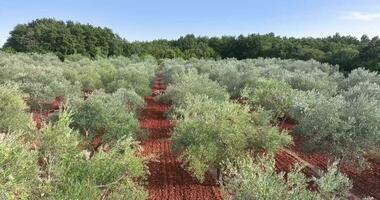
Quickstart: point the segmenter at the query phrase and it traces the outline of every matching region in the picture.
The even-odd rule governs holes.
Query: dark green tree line
[[[157,40],[142,42],[138,41],[134,42],[129,42],[111,31],[111,29],[98,27],[86,24],[75,23],[71,21],[64,22],[53,19],[39,19],[26,24],[21,24],[16,26],[11,32],[9,38],[3,47],[3,50],[13,52],[35,52],[42,53],[53,52],[62,59],[71,54],[81,54],[93,58],[99,56],[103,57],[123,55],[130,56],[135,54],[140,55],[151,55],[157,58],[210,58],[214,59],[223,58],[234,58],[241,59],[263,57],[274,57],[286,59],[295,59],[306,60],[313,59],[322,62],[339,65],[342,71],[350,71],[355,68],[362,67],[375,71],[380,71],[380,41],[379,37],[370,38],[364,34],[360,39],[350,36],[343,36],[336,34],[332,36],[321,38],[315,38],[307,37],[303,38],[285,37],[281,37],[271,33],[262,35],[258,34],[242,35],[238,36],[206,37],[197,37],[191,34],[179,38],[175,40]]]
[[[10,36],[3,47],[6,51],[27,52],[33,52],[44,53],[53,52],[63,60],[66,55],[76,54],[80,54],[91,57],[102,56],[121,55],[123,52],[123,40],[111,30],[107,28],[95,27],[91,25],[86,25],[69,21],[65,22],[52,19],[38,19],[26,24],[22,24],[18,25],[10,32]]]

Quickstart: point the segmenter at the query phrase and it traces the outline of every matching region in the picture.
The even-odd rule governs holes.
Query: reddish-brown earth
[[[56,97],[54,101],[50,103],[45,102],[41,103],[45,108],[46,109],[38,110],[32,110],[32,117],[33,121],[38,129],[41,129],[51,113],[53,113],[61,108],[63,104],[63,97]]]
[[[49,113],[48,111],[33,111],[32,113],[32,117],[33,121],[35,124],[37,128],[37,129],[41,129],[43,126],[44,122],[48,119]]]
[[[315,153],[309,154],[304,153],[301,147],[303,140],[301,137],[293,135],[294,144],[289,151],[281,151],[276,157],[276,167],[280,170],[287,170],[295,163],[300,161],[305,161],[311,165],[304,170],[304,173],[309,176],[316,176],[315,172],[311,168],[318,170],[326,170],[329,163],[329,159],[327,155],[323,155]],[[361,198],[370,196],[376,199],[380,199],[380,163],[371,162],[370,165],[371,165],[369,169],[360,172],[360,171],[352,167],[344,165],[340,167],[340,171],[346,174],[353,182],[353,188],[351,191],[354,195]],[[286,129],[290,131],[294,129],[295,125],[292,123],[285,123],[280,126],[281,129]],[[293,156],[288,152],[294,153],[298,158],[298,159]]]
[[[149,138],[142,141],[143,151],[144,154],[154,158],[148,164],[150,174],[148,178],[148,185],[149,195],[151,200],[180,200],[184,199],[191,200],[217,200],[222,199],[221,194],[215,181],[208,174],[204,183],[199,183],[192,175],[183,168],[181,163],[171,149],[171,144],[170,133],[175,123],[165,118],[164,114],[170,107],[170,105],[156,102],[155,103],[154,96],[164,91],[166,87],[162,82],[162,77],[157,76],[152,87],[152,95],[144,98],[147,104],[140,117],[140,126],[149,131]]]

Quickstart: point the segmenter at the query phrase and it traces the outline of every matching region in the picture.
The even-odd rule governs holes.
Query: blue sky
[[[5,0],[0,0],[0,46],[7,40],[8,34],[16,24],[25,23],[37,18],[47,17],[63,20],[71,20],[110,28],[123,37],[130,41],[138,40],[167,39],[172,39],[188,33],[205,36],[235,35],[253,33],[266,33],[273,32],[278,35],[299,37],[306,36],[323,37],[338,32],[344,35],[353,35],[359,37],[363,34],[371,36],[380,35],[380,0],[228,0],[106,0]]]

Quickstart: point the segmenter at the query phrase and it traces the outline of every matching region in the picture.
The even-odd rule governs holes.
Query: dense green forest
[[[265,57],[274,58],[307,60],[311,59],[332,64],[339,64],[341,71],[350,71],[355,68],[362,67],[374,71],[380,71],[380,41],[379,37],[370,38],[364,34],[360,39],[350,36],[342,36],[338,34],[323,38],[308,38],[281,37],[271,33],[263,35],[257,34],[234,36],[210,37],[197,37],[191,34],[187,35],[176,40],[166,40],[162,39],[144,42],[130,42],[116,34],[109,28],[96,27],[88,24],[83,24],[70,21],[65,22],[53,19],[38,19],[26,24],[19,24],[10,32],[10,36],[3,47],[3,51],[14,52],[34,52],[43,53],[54,52],[62,61],[67,55],[76,54],[81,54],[92,58],[99,57],[120,56],[118,55],[130,56],[135,54],[140,55],[145,55],[149,54],[157,58],[211,58],[215,59],[224,58],[235,58],[239,59]]]

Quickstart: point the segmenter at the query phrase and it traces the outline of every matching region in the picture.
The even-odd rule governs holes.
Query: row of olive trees
[[[380,148],[380,111],[380,74],[362,69],[356,69],[346,76],[339,72],[338,67],[311,61],[298,61],[274,59],[264,59],[244,60],[240,61],[233,59],[217,61],[195,59],[190,61],[180,60],[168,60],[164,62],[165,68],[165,73],[181,73],[185,71],[194,70],[215,81],[226,88],[232,98],[244,98],[253,110],[263,108],[272,114],[272,123],[276,123],[289,117],[297,121],[295,133],[307,138],[303,149],[307,151],[328,153],[335,159],[354,164],[362,164],[365,160],[367,153]]]
[[[147,199],[148,195],[144,187],[144,181],[147,174],[146,159],[140,155],[140,148],[136,141],[137,137],[143,137],[144,133],[139,126],[137,117],[144,104],[142,96],[148,92],[150,82],[154,75],[155,60],[141,60],[137,58],[115,58],[92,61],[80,58],[73,58],[63,63],[53,56],[48,56],[19,54],[15,55],[0,54],[0,67],[4,73],[1,74],[0,95],[0,199]],[[65,106],[42,129],[38,130],[33,125],[28,106],[24,100],[32,100],[36,102],[45,101],[50,102],[55,96],[65,96]],[[83,93],[87,84],[93,92],[83,101]]]
[[[172,138],[174,151],[178,153],[188,171],[192,172],[199,181],[204,181],[206,174],[215,169],[220,178],[226,199],[324,199],[345,198],[346,192],[350,189],[351,184],[348,178],[338,172],[336,166],[332,166],[327,173],[315,181],[315,185],[320,192],[312,192],[307,189],[310,179],[306,178],[300,171],[301,167],[297,165],[286,177],[284,173],[278,174],[275,170],[273,155],[281,149],[291,144],[293,140],[285,131],[281,131],[271,124],[271,113],[261,108],[257,108],[253,113],[249,106],[230,101],[230,97],[226,88],[208,78],[205,74],[198,74],[195,69],[187,68],[182,65],[168,62],[172,64],[165,64],[162,70],[169,85],[166,92],[157,98],[157,100],[174,103],[174,108],[171,112],[171,117],[177,121]],[[264,151],[267,156],[263,156]]]
[[[125,121],[121,116],[127,109],[115,113],[116,121],[96,122],[112,128],[112,132],[106,134],[107,138],[112,137],[112,141],[105,139],[103,144],[111,146],[92,155],[86,144],[88,139],[70,126],[74,123],[72,119],[81,116],[83,120],[91,120],[90,116],[85,114],[80,110],[76,112],[62,111],[56,121],[50,123],[39,131],[34,128],[19,90],[13,86],[0,85],[1,112],[0,127],[0,161],[1,171],[0,198],[5,199],[97,199],[104,196],[108,199],[147,199],[147,193],[144,189],[142,183],[146,174],[145,159],[138,155],[139,147],[132,137],[139,132],[137,120],[131,118],[132,113],[126,115],[131,121]],[[119,98],[119,102],[114,101],[113,107],[127,102],[122,101],[122,93],[118,92],[114,97]],[[114,130],[122,125],[130,130],[120,133]],[[105,115],[104,111],[95,115]]]
[[[50,103],[57,97],[62,97],[65,99],[70,99],[74,105],[76,100],[83,99],[84,92],[91,92],[98,89],[103,89],[107,92],[114,92],[120,88],[124,88],[130,90],[134,90],[138,95],[143,96],[148,95],[150,91],[149,83],[155,73],[155,68],[156,64],[154,59],[148,56],[144,59],[136,57],[129,58],[121,57],[106,59],[91,60],[84,57],[73,56],[68,58],[65,62],[61,62],[55,55],[23,54],[14,54],[0,53],[0,69],[2,72],[0,76],[0,83],[17,85],[23,91],[30,106],[35,109],[42,108],[45,103]]]

